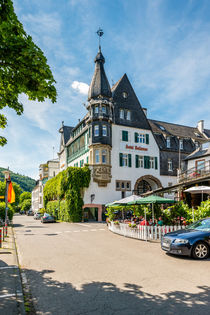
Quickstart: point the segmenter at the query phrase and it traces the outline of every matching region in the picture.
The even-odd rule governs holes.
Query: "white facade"
[[[87,204],[93,203],[94,204],[105,204],[128,196],[132,194],[133,190],[135,190],[135,186],[138,179],[144,176],[151,176],[159,180],[162,186],[165,187],[170,183],[172,185],[176,183],[176,177],[172,176],[160,176],[159,157],[159,149],[152,133],[150,130],[143,130],[135,128],[125,127],[127,126],[112,125],[112,134],[111,167],[111,174],[112,176],[111,183],[108,183],[106,187],[99,187],[98,183],[94,182],[92,178],[89,188],[85,190],[84,197],[84,203]],[[136,168],[136,160],[135,162],[136,155],[143,156],[141,157],[148,156],[153,158],[157,158],[157,169],[155,169],[155,160],[153,160],[153,164],[151,168],[147,169],[144,166]],[[121,153],[126,155],[131,153],[131,167],[127,166],[120,166],[119,159],[119,154]],[[149,144],[143,143],[135,143],[134,138],[136,133],[145,135],[149,134]],[[130,185],[130,189],[123,190],[123,197],[122,194],[122,190],[117,190],[117,181],[122,182],[126,182]],[[86,160],[89,153],[87,153],[76,160],[71,162],[68,166],[74,166],[75,162],[79,165],[80,160]],[[122,141],[122,131],[128,131],[128,141]],[[146,179],[149,180],[152,188],[153,189],[159,188],[158,187],[154,180]]]

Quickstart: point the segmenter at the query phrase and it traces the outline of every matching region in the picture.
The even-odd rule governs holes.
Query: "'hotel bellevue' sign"
[[[138,146],[126,145],[126,149],[136,150],[143,151],[148,151],[148,149],[146,148],[140,147]]]

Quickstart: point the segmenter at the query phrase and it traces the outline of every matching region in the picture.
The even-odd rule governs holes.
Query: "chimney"
[[[198,120],[197,126],[198,130],[202,133],[204,132],[204,120],[200,120],[199,122]]]
[[[145,115],[147,118],[147,108],[142,108]]]

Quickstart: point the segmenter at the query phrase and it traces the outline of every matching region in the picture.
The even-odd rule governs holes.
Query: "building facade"
[[[147,119],[147,111],[141,105],[126,74],[111,88],[105,73],[104,66],[105,61],[100,48],[95,60],[95,71],[89,89],[88,95],[87,114],[74,128],[62,126],[60,130],[62,147],[60,147],[59,158],[64,168],[69,166],[82,167],[87,163],[91,170],[91,180],[89,188],[84,191],[84,210],[86,215],[93,219],[102,220],[105,204],[128,196],[133,193],[139,195],[151,190],[172,185],[177,182],[177,171],[180,167],[182,159],[206,142],[209,137],[201,127],[201,123],[195,128]],[[69,138],[65,145],[64,136],[67,127]]]

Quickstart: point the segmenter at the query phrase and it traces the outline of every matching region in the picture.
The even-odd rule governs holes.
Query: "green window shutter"
[[[124,131],[123,129],[122,134],[122,141],[128,141],[128,131]]]
[[[137,154],[136,156],[136,160],[135,158],[136,164],[136,168],[139,168],[139,159]]]
[[[135,140],[134,138],[136,144],[137,143],[138,143],[139,138],[138,137],[138,133],[135,132],[134,136]]]
[[[149,134],[146,134],[146,144],[149,144]]]
[[[88,165],[89,160],[88,155],[86,158],[86,162]]]
[[[155,169],[158,169],[158,160],[156,156],[155,159]]]
[[[150,167],[150,157],[148,156],[144,156],[144,168],[149,169]]]
[[[131,167],[132,167],[131,154],[128,154],[128,166]]]
[[[119,153],[119,165],[122,166],[123,166],[123,154],[121,153]]]

